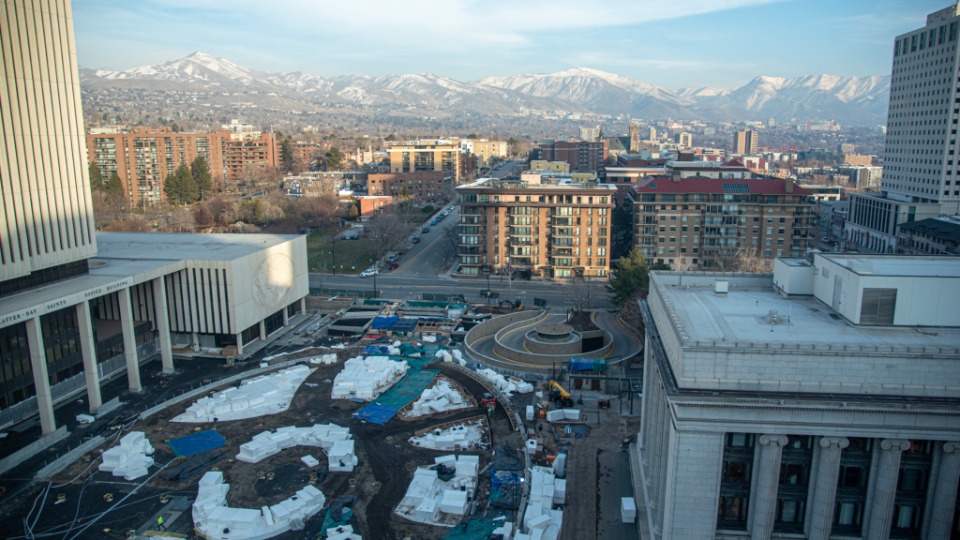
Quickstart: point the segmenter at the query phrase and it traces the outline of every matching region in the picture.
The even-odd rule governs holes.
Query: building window
[[[813,437],[790,435],[782,453],[779,488],[774,530],[784,532],[803,532],[805,509],[812,459]]]
[[[844,534],[857,536],[861,535],[873,444],[873,439],[850,437],[849,446],[842,451],[835,506],[833,530],[833,534]]]
[[[755,435],[744,433],[727,433],[725,439],[717,523],[717,529],[746,530],[747,524],[754,452],[754,443]]]

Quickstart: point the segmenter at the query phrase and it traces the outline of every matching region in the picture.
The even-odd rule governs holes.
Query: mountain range
[[[127,70],[81,69],[81,85],[92,88],[114,87],[196,91],[242,92],[253,95],[244,99],[254,100],[257,94],[284,98],[289,103],[299,102],[312,107],[357,107],[416,110],[442,110],[479,115],[519,115],[523,110],[560,111],[616,116],[625,115],[633,118],[720,121],[754,120],[763,121],[772,118],[779,123],[832,119],[843,125],[875,126],[886,122],[890,76],[850,76],[814,75],[791,78],[760,76],[737,89],[690,88],[673,91],[627,77],[591,68],[577,68],[549,74],[521,74],[463,82],[429,73],[379,76],[356,75],[325,77],[304,73],[267,73],[246,68],[225,59],[198,52],[181,59]]]

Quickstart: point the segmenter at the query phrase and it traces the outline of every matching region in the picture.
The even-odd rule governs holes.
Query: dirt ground
[[[131,429],[145,432],[156,450],[154,459],[159,466],[176,459],[165,441],[214,427],[228,440],[222,457],[211,465],[222,471],[229,486],[228,504],[233,507],[257,508],[282,501],[311,481],[309,470],[299,459],[309,453],[321,461],[320,470],[327,466],[321,449],[310,447],[290,448],[255,465],[235,460],[240,445],[265,430],[286,426],[308,426],[317,423],[332,423],[351,428],[359,463],[353,473],[319,473],[316,484],[326,497],[356,496],[353,525],[365,539],[442,538],[449,529],[417,524],[394,515],[393,510],[403,496],[417,466],[433,464],[433,457],[449,453],[416,448],[406,441],[416,432],[443,423],[478,416],[477,408],[413,419],[397,417],[384,426],[359,422],[350,416],[363,405],[330,398],[332,382],[343,364],[318,366],[297,392],[287,412],[247,420],[223,421],[212,424],[186,424],[167,421],[185,410],[193,401],[189,401],[135,424]],[[127,482],[96,470],[96,452],[86,460],[79,460],[55,478],[46,500],[56,501],[62,492],[63,505],[52,510],[49,506],[38,516],[33,532],[63,533],[63,538],[124,538],[126,531],[145,528],[161,510],[168,512],[171,497],[195,498],[196,484],[204,470],[185,482],[173,482],[156,476],[140,488],[135,487],[145,479]],[[491,448],[503,443],[519,449],[523,442],[520,434],[513,432],[501,406],[489,421]],[[485,390],[480,384],[448,366],[436,365],[446,377],[460,385],[476,402]],[[290,540],[316,537],[323,519],[321,513],[307,521],[305,530],[288,532],[275,538]],[[179,517],[165,520],[169,531],[196,538],[188,508]],[[481,455],[480,470],[488,463],[489,451],[464,452]],[[83,518],[110,510],[92,524]],[[340,351],[341,360],[358,354],[357,350]],[[102,495],[111,493],[113,501],[107,502]],[[482,494],[490,488],[482,484],[478,492]]]

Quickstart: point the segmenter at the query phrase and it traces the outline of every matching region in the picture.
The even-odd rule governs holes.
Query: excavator
[[[551,400],[558,406],[567,407],[573,406],[573,401],[569,392],[567,392],[556,380],[550,380],[548,388],[549,388]]]

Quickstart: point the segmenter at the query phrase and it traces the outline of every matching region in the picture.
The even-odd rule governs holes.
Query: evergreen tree
[[[326,170],[331,171],[335,171],[342,170],[344,163],[344,157],[341,151],[336,147],[332,147],[325,155],[324,161],[325,159]]]
[[[197,156],[190,167],[192,177],[197,187],[197,197],[199,201],[204,201],[211,190],[211,175],[209,166],[206,160],[203,156]]]
[[[104,189],[104,183],[102,174],[98,165],[96,162],[89,162],[89,176],[90,186],[92,191],[100,191]]]
[[[619,307],[637,299],[645,298],[649,290],[649,271],[654,270],[669,270],[670,266],[658,261],[652,267],[638,249],[634,249],[625,257],[620,259],[618,266],[611,273],[610,283],[607,287],[613,303]]]
[[[179,205],[190,204],[196,201],[198,197],[198,187],[190,172],[189,166],[182,162],[174,174],[168,176],[164,184],[164,191],[170,204]]]
[[[120,203],[124,202],[126,199],[126,193],[122,182],[117,172],[115,171],[111,173],[111,174],[103,190],[111,202]]]
[[[284,172],[291,172],[294,166],[293,143],[292,138],[288,135],[281,139],[280,148],[280,153],[281,167]]]

